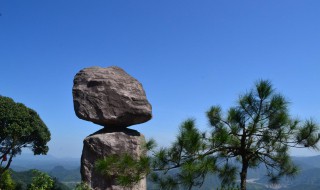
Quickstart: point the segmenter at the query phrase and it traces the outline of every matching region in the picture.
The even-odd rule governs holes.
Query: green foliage
[[[142,156],[138,159],[134,159],[131,155],[125,154],[121,155],[113,155],[106,157],[103,159],[97,161],[95,166],[97,171],[98,171],[104,175],[108,178],[116,178],[116,183],[121,186],[126,187],[130,187],[139,182],[149,171],[150,170],[149,157],[143,156]]]
[[[267,173],[272,183],[277,183],[282,176],[294,177],[298,174],[298,169],[289,156],[289,147],[318,149],[317,144],[320,139],[319,132],[319,127],[314,121],[310,120],[303,122],[290,117],[288,109],[288,102],[284,96],[275,92],[270,81],[260,80],[255,84],[255,88],[240,97],[236,106],[230,108],[224,117],[220,106],[214,106],[209,109],[207,113],[207,117],[210,125],[210,131],[201,132],[196,128],[194,120],[189,119],[182,123],[179,133],[171,146],[167,148],[161,148],[153,152],[153,157],[146,161],[155,172],[150,175],[150,179],[158,184],[160,189],[178,189],[176,188],[190,189],[195,186],[201,187],[207,174],[213,173],[217,173],[221,180],[223,185],[228,185],[224,189],[233,189],[237,172],[240,177],[240,189],[245,190],[248,169],[260,166],[265,166]],[[138,167],[138,161],[127,155],[122,156],[110,156],[97,163],[98,170],[107,176],[115,176],[118,182],[127,185],[139,179],[136,175],[146,175],[151,170],[146,166],[145,172]],[[152,150],[154,142],[147,146]],[[130,174],[134,174],[135,178],[127,177]],[[174,171],[167,175],[169,170]]]
[[[223,116],[221,106],[214,106],[209,109],[207,113],[207,117],[210,125],[210,131],[206,132],[200,133],[195,126],[194,120],[188,120],[183,123],[175,141],[170,148],[163,148],[154,153],[155,157],[152,163],[153,168],[164,171],[160,177],[152,176],[153,181],[158,182],[160,186],[168,181],[173,181],[175,186],[182,186],[189,189],[193,186],[201,187],[205,176],[209,173],[217,173],[221,179],[223,184],[232,184],[236,178],[236,172],[240,175],[242,190],[246,189],[246,185],[247,169],[254,168],[260,165],[264,165],[271,182],[275,183],[283,176],[293,177],[297,175],[298,169],[293,163],[289,156],[289,147],[302,148],[306,147],[316,149],[319,138],[318,132],[319,128],[315,122],[311,120],[304,122],[298,120],[290,117],[288,110],[288,101],[280,94],[275,93],[270,81],[261,80],[256,83],[255,88],[240,97],[236,106],[230,108],[227,112],[226,116]],[[176,168],[180,168],[175,175],[167,177],[163,176],[167,171]],[[212,162],[206,162],[204,158],[211,158]],[[229,162],[232,160],[241,164]]]
[[[145,148],[144,146],[145,150],[149,151],[153,149],[157,146],[155,140],[153,139],[148,140],[145,144]]]
[[[28,190],[51,190],[54,186],[54,181],[48,174],[41,172],[37,170],[33,170],[33,174],[35,175],[32,179],[31,185],[30,183],[28,186]]]
[[[77,184],[75,188],[75,190],[91,190],[91,188],[84,182],[80,182],[82,183]]]
[[[12,178],[16,184],[16,186],[15,190],[25,190],[32,182],[33,178],[37,176],[37,173],[34,172],[34,170],[23,171],[19,172],[14,171],[10,169],[7,171],[10,171]],[[53,187],[49,190],[68,190],[71,188],[69,188],[65,185],[61,183],[55,178],[51,177],[53,181]]]
[[[10,171],[12,178],[17,184],[20,184],[21,188],[22,189],[26,189],[28,184],[30,184],[32,180],[33,174],[32,170],[19,172],[16,172],[10,169],[7,171]]]
[[[95,164],[95,169],[102,174],[107,178],[111,179],[115,179],[115,183],[126,188],[130,188],[136,184],[148,174],[149,174],[151,170],[150,157],[143,155],[138,158],[134,158],[134,157],[128,154],[121,155],[111,155],[102,159],[98,160]],[[156,147],[156,143],[152,138],[144,144],[144,150],[149,151]]]
[[[1,176],[0,174],[0,189],[9,190],[14,190],[16,189],[16,185],[14,181],[12,180],[11,175],[9,170],[7,170],[3,173],[2,174]]]
[[[58,181],[58,179],[57,178],[53,178],[53,188],[52,186],[51,190],[69,190],[71,189],[67,186]]]
[[[50,133],[48,129],[37,113],[33,110],[27,107],[21,103],[15,103],[11,98],[0,96],[0,156],[2,169],[0,170],[0,174],[9,168],[13,158],[17,155],[21,153],[22,148],[29,148],[33,151],[35,155],[44,154],[48,153],[48,148],[47,143],[50,139]],[[6,162],[5,159],[7,156],[8,160]]]

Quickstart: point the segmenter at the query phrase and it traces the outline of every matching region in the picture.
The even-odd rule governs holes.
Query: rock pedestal
[[[95,67],[91,67],[82,70],[76,74],[72,91],[73,95],[74,109],[77,116],[81,119],[93,122],[104,127],[104,128],[85,138],[81,160],[81,171],[82,181],[86,183],[94,190],[119,190],[124,188],[116,185],[114,178],[107,178],[96,171],[95,166],[96,161],[110,155],[119,155],[128,154],[137,159],[146,152],[142,148],[145,141],[144,136],[137,131],[128,129],[129,126],[145,122],[151,119],[152,115],[151,110],[151,106],[147,99],[141,83],[129,75],[119,67],[111,67],[105,68]],[[144,178],[136,185],[130,188],[134,190],[146,190],[146,179]]]
[[[126,129],[111,129],[105,128],[89,136],[84,139],[84,145],[82,153],[81,162],[81,172],[82,180],[86,182],[95,190],[119,190],[124,188],[116,185],[114,179],[107,178],[95,171],[94,165],[96,160],[104,158],[107,155],[121,155],[125,153],[132,155],[134,158],[138,158],[140,155],[145,154],[145,151],[141,148],[145,142],[144,136],[137,131],[125,128]],[[129,189],[136,190],[141,190],[146,189],[146,180],[145,178],[136,185]]]

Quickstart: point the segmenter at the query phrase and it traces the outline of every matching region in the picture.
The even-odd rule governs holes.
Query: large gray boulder
[[[140,82],[126,73],[122,68],[112,66],[114,67],[103,68],[99,67],[92,67],[84,69],[77,73],[74,79],[73,92],[74,109],[77,116],[82,119],[107,127],[117,127],[121,128],[145,122],[151,119],[152,115],[151,110],[151,106],[147,99],[143,88]]]
[[[92,189],[97,190],[121,190],[125,188],[115,185],[115,180],[111,178],[108,179],[100,174],[95,170],[94,165],[97,160],[109,155],[123,155],[124,153],[129,154],[133,156],[133,158],[138,158],[142,155],[146,153],[144,148],[145,139],[143,135],[136,131],[126,128],[118,128],[114,129],[110,128],[105,128],[85,138],[83,142],[84,143],[81,160],[81,171],[82,181],[86,182]],[[129,189],[132,190],[146,190],[146,178],[144,178],[136,185]]]

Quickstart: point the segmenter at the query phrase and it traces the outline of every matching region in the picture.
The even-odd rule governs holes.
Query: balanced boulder
[[[140,82],[128,74],[121,68],[113,66],[113,67],[104,68],[98,67],[92,67],[84,69],[77,73],[74,79],[73,92],[73,100],[75,113],[79,118],[107,127],[113,127],[124,128],[136,124],[143,123],[151,119],[152,115],[151,110],[151,106],[146,97],[145,92]]]

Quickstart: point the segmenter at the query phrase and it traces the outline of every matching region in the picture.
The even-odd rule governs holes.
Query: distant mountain
[[[301,189],[301,185],[305,185],[307,190],[312,189],[319,189],[320,183],[320,156],[315,156],[311,157],[292,157],[293,162],[298,166],[300,170],[298,175],[294,178],[282,178],[280,181],[279,185],[273,187],[268,183],[268,179],[265,175],[266,171],[264,167],[262,166],[255,172],[260,174],[261,175],[257,175],[257,178],[256,183],[263,184],[270,189],[288,190],[291,189]],[[255,176],[251,174],[252,170],[249,170],[250,176],[252,177]]]
[[[62,166],[57,166],[52,169],[52,170],[48,172],[50,176],[52,176],[56,178],[62,183],[66,185],[70,188],[74,188],[76,184],[80,183],[81,182],[80,167],[76,168],[77,169],[69,170],[67,169]]]
[[[318,190],[320,189],[320,185],[316,185],[302,184],[298,184],[300,185],[292,186],[288,188],[280,189],[283,190]]]
[[[266,171],[265,167],[261,165],[261,166],[255,169],[249,169],[248,172],[247,190],[320,190],[320,156],[315,156],[311,157],[292,157],[293,162],[298,165],[300,169],[300,173],[293,179],[289,179],[283,178],[278,185],[271,185],[268,181],[268,179],[266,175]],[[191,188],[194,190],[214,190],[220,187],[220,183],[219,178],[215,175],[208,175],[203,185],[199,188]],[[150,181],[148,181],[148,190],[154,190],[158,189],[157,186]]]
[[[320,189],[320,156],[314,156],[312,157],[292,157],[292,161],[300,167],[300,173],[293,179],[282,179],[278,185],[274,186],[270,185],[266,176],[266,169],[262,165],[255,169],[250,169],[248,173],[248,190],[275,190],[273,189],[282,190],[302,190],[300,189],[311,190]],[[53,177],[57,178],[57,180],[71,188],[81,181],[80,170],[80,158],[56,158],[50,155],[42,156],[35,156],[31,155],[24,155],[18,156],[13,160],[12,167],[13,170],[22,171],[26,172],[17,172],[13,175],[18,177],[16,178],[22,179],[27,182],[31,179],[27,170],[32,169],[37,169],[46,172]],[[200,188],[193,188],[193,190],[211,190],[221,186],[219,179],[216,175],[208,175],[202,187]],[[158,188],[148,180],[147,183],[148,190],[155,190]]]
[[[308,168],[320,168],[320,156],[313,156],[309,157],[292,157],[293,161],[298,165],[305,169]]]
[[[13,175],[16,179],[21,181],[21,183],[25,186],[31,182],[31,171],[29,170],[36,169],[47,173],[51,176],[55,178],[60,182],[64,184],[65,188],[72,189],[75,185],[81,181],[80,170],[80,158],[57,158],[51,155],[39,155],[27,154],[17,155],[13,160],[10,168],[15,171]]]
[[[55,166],[49,173],[48,171],[49,175],[50,175],[57,178],[59,181],[64,182],[77,181],[77,182],[81,181],[80,168],[79,166],[77,169],[69,170],[66,169],[62,166]]]
[[[14,158],[13,159],[11,166],[12,169],[16,171],[25,171],[31,169],[36,169],[47,172],[51,171],[54,167],[58,166],[62,166],[67,169],[70,170],[75,169],[80,167],[80,158],[57,158],[51,155],[36,155],[36,156],[32,154],[21,154],[23,155],[19,155]]]
[[[205,180],[202,186],[200,187],[193,187],[192,190],[216,190],[216,189],[221,187],[219,178],[215,175],[208,175]],[[248,183],[247,184],[247,190],[266,190],[268,189],[264,184]],[[149,180],[147,180],[147,190],[157,190],[159,189],[156,184],[154,184]],[[183,190],[186,189],[182,187],[178,190]]]

